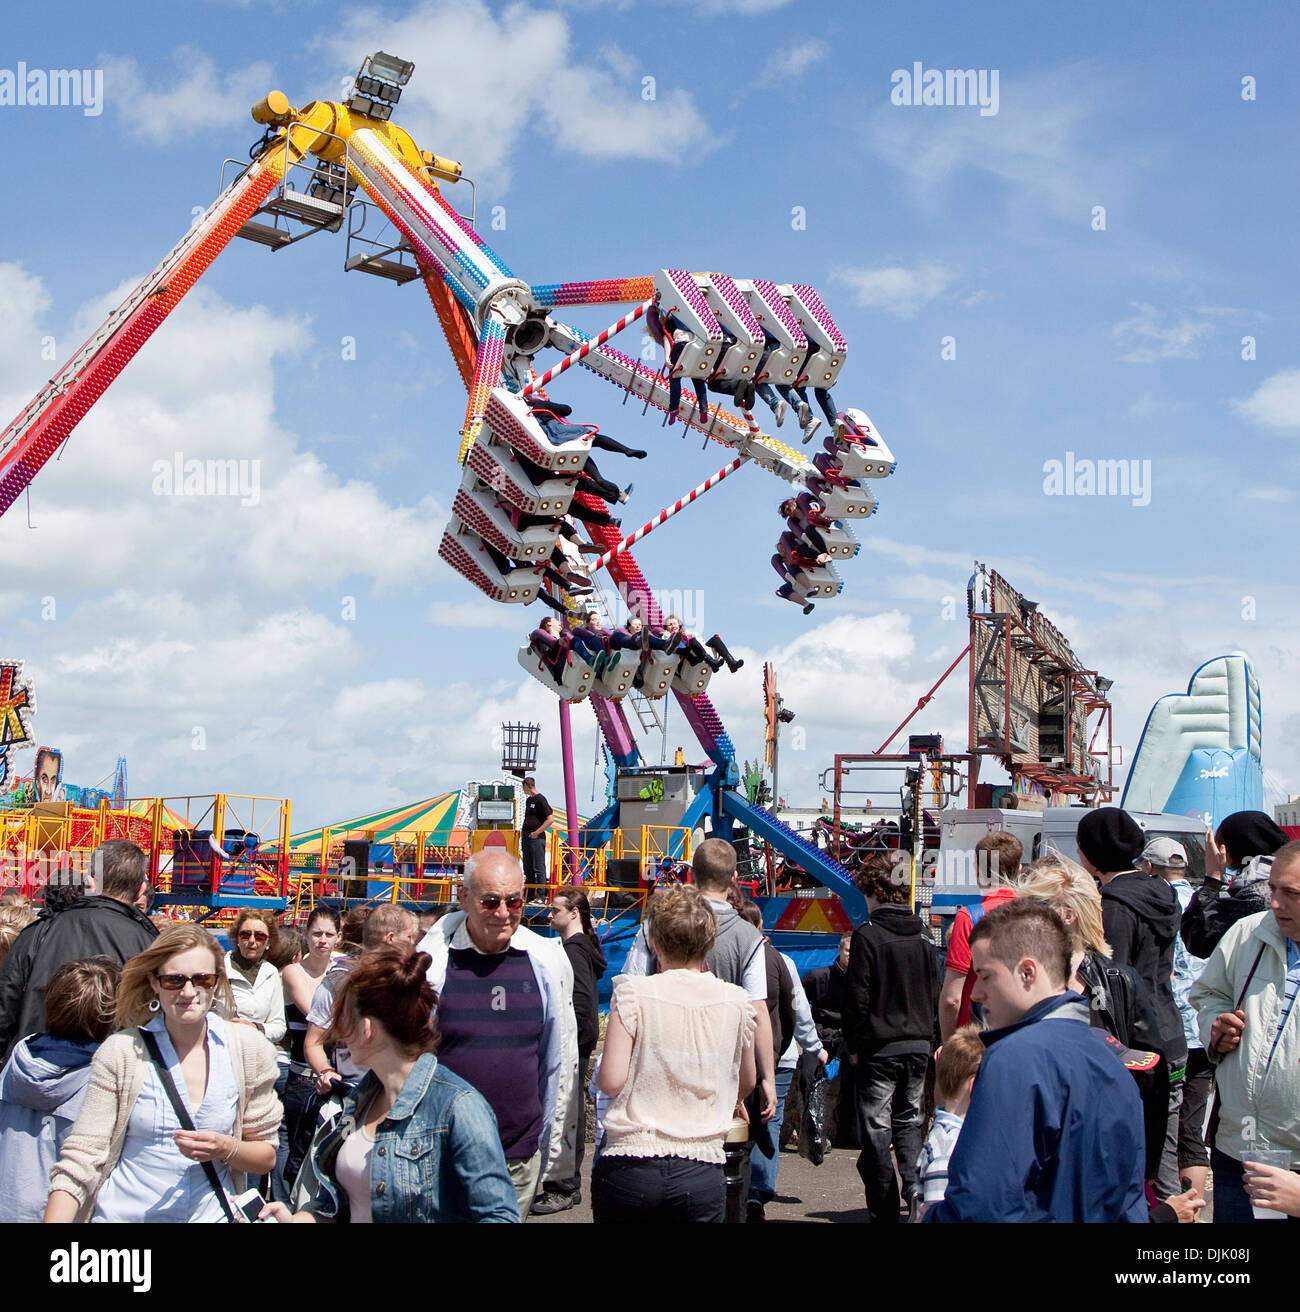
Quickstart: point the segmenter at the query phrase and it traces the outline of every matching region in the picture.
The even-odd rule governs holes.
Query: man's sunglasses
[[[495,911],[504,902],[508,910],[513,911],[520,909],[524,900],[522,895],[511,895],[503,897],[499,895],[484,895],[477,899],[479,905],[486,910]]]
[[[193,975],[173,974],[157,974],[155,977],[160,987],[168,992],[177,992],[183,989],[187,983],[193,983],[196,989],[209,991],[213,989],[218,978],[217,973],[198,973]]]

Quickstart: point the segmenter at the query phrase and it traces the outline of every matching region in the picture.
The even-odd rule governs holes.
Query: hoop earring
[[[155,996],[148,1004],[147,1009],[152,1013],[156,1013],[161,1009],[159,999]]]

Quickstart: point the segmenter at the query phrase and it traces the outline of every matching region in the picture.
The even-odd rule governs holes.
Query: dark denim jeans
[[[322,1099],[316,1092],[316,1078],[315,1074],[303,1075],[290,1071],[284,1095],[285,1116],[283,1124],[288,1138],[288,1151],[283,1173],[286,1189],[291,1196],[301,1166],[307,1155],[317,1126],[317,1119]]]
[[[915,1169],[924,1138],[922,1106],[928,1054],[918,1053],[890,1057],[860,1058],[855,1068],[857,1115],[861,1149],[856,1168],[864,1184],[867,1207],[872,1223],[898,1223],[901,1198],[890,1153],[891,1142],[903,1182],[902,1197],[910,1202],[916,1190]]]
[[[640,1158],[600,1154],[594,1164],[592,1182],[593,1219],[597,1223],[623,1224],[707,1222],[722,1223],[725,1212],[724,1166],[677,1158]]]
[[[536,837],[524,837],[522,844],[523,863],[526,882],[532,884],[545,884],[547,880],[545,853],[546,840],[544,835]],[[562,665],[559,672],[563,672]]]
[[[748,1191],[748,1199],[765,1203],[775,1197],[777,1177],[780,1163],[779,1141],[785,1113],[785,1105],[795,1071],[794,1068],[778,1068],[776,1075],[777,1109],[767,1126],[776,1150],[769,1158],[756,1147],[751,1154],[751,1179]]]

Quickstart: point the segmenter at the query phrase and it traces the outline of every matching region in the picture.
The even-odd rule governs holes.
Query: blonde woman
[[[725,1212],[724,1143],[738,1098],[750,1093],[756,1082],[754,1043],[757,1016],[744,990],[707,972],[704,960],[716,937],[716,919],[708,902],[695,886],[680,886],[657,892],[647,908],[646,933],[660,973],[647,976],[621,976],[616,978],[597,1088],[612,1101],[603,1114],[604,1142],[592,1172],[593,1217],[597,1223],[678,1222],[722,1222]]]
[[[230,932],[231,950],[224,956],[224,966],[235,1004],[231,1019],[257,1027],[273,1043],[280,1044],[287,1032],[283,985],[280,973],[268,958],[276,946],[278,927],[273,912],[264,908],[245,908],[239,912]]]
[[[1037,897],[1047,901],[1063,920],[1071,939],[1073,976],[1069,987],[1088,998],[1094,1028],[1101,1028],[1130,1048],[1158,1051],[1162,1050],[1146,987],[1133,969],[1111,961],[1112,951],[1104,936],[1100,892],[1093,877],[1082,866],[1054,852],[1033,862],[1017,885],[1019,897]]]
[[[51,1190],[44,1217],[47,1222],[181,1222],[234,1220],[230,1198],[244,1190],[244,1175],[265,1175],[274,1165],[281,1109],[273,1091],[278,1070],[273,1047],[253,1026],[227,1023],[234,1006],[219,943],[201,926],[186,923],[168,929],[123,967],[115,1020],[124,1031],[110,1036],[96,1053],[82,1109],[50,1174]]]

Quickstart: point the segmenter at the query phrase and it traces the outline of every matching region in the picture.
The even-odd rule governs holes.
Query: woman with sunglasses
[[[124,1029],[105,1040],[95,1055],[82,1108],[50,1175],[51,1190],[44,1217],[47,1222],[178,1222],[231,1220],[235,1216],[230,1199],[245,1189],[244,1175],[266,1175],[274,1164],[281,1107],[274,1093],[277,1069],[273,1047],[253,1026],[226,1023],[234,1005],[219,943],[201,926],[185,923],[165,930],[151,946],[124,965],[117,999],[116,1022]]]
[[[277,925],[272,912],[262,908],[245,908],[240,911],[234,923],[230,937],[233,947],[225,954],[224,969],[234,998],[235,1013],[231,1018],[237,1022],[255,1026],[273,1043],[279,1044],[284,1039],[287,1028],[282,981],[279,972],[268,959],[268,953],[275,943]]]

